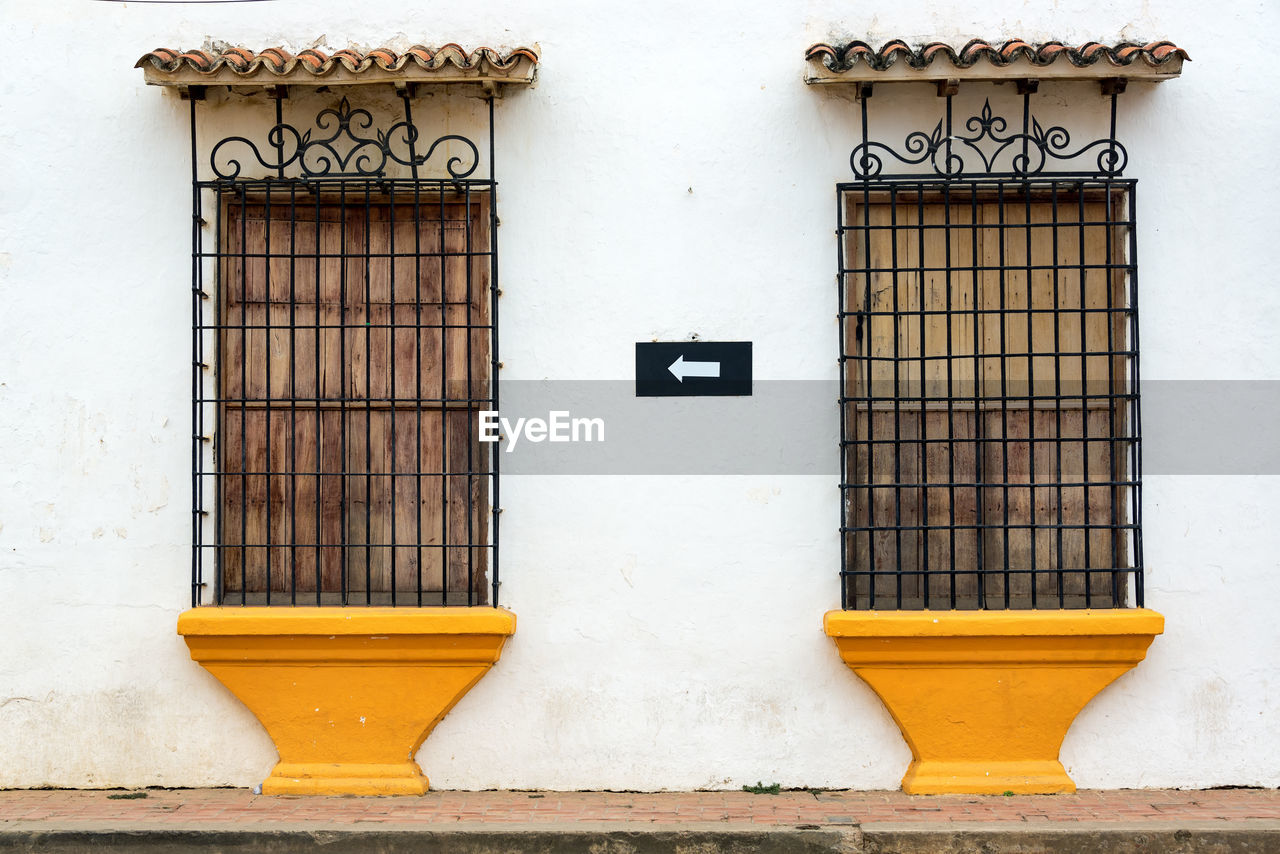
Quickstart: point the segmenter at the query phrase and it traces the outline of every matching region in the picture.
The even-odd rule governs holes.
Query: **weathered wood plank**
[[[848,535],[850,569],[883,573],[873,580],[879,606],[900,595],[904,607],[947,607],[954,587],[957,606],[1038,607],[1109,603],[1113,590],[1110,572],[1086,580],[1084,570],[1128,566],[1128,540],[1111,529],[1127,522],[1127,489],[1112,484],[1128,477],[1124,451],[1125,409],[1102,395],[1124,387],[1126,331],[1127,281],[1124,269],[1106,270],[1103,265],[1125,263],[1123,230],[1108,231],[1108,204],[1076,196],[1056,199],[982,198],[945,205],[934,200],[880,198],[865,208],[856,192],[845,203],[850,230],[845,243],[847,310],[872,313],[846,322],[847,394],[874,399],[846,407],[846,437],[855,440],[848,458],[848,524],[869,529]],[[850,594],[865,604],[873,582],[856,578]]]
[[[229,596],[287,601],[291,592],[330,599],[344,591],[355,601],[385,601],[393,589],[412,602],[419,588],[441,600],[445,589],[483,602],[487,564],[488,526],[487,448],[479,447],[471,423],[488,386],[488,258],[488,238],[487,198],[477,194],[466,204],[423,199],[416,228],[413,204],[349,204],[225,202],[221,264],[220,409],[219,462],[223,486],[220,519],[223,590]],[[441,409],[440,397],[454,398],[458,404]]]

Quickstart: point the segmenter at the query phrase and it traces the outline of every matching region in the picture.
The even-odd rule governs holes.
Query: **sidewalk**
[[[1248,789],[1190,791],[1172,790],[1087,791],[1056,796],[908,796],[899,792],[787,791],[774,795],[737,792],[636,793],[588,792],[432,792],[420,798],[263,797],[242,789],[152,790],[139,791],[39,790],[0,791],[0,852],[105,850],[281,852],[323,850],[346,852],[591,852],[595,854],[642,854],[661,851],[716,852],[1027,852],[1280,852],[1280,791]]]

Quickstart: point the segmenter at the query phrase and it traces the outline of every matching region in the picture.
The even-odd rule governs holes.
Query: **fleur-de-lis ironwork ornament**
[[[460,144],[470,156],[452,155],[444,165],[451,179],[459,180],[470,176],[480,163],[477,145],[463,135],[449,134],[437,138],[423,154],[416,151],[420,131],[405,119],[385,129],[374,129],[372,115],[363,108],[352,108],[345,96],[336,108],[325,108],[318,113],[314,122],[316,134],[310,128],[304,132],[287,123],[277,123],[267,133],[267,149],[276,156],[269,160],[252,140],[239,136],[226,137],[212,147],[209,163],[218,178],[228,180],[240,177],[243,163],[232,154],[236,146],[244,146],[262,167],[282,174],[284,170],[296,167],[303,177],[383,177],[390,162],[415,168],[425,165],[441,146],[451,142]]]
[[[948,134],[945,119],[940,119],[931,132],[913,131],[905,137],[902,153],[880,142],[866,141],[854,148],[850,161],[855,176],[861,179],[880,178],[884,165],[883,153],[906,165],[927,164],[937,176],[952,177],[975,174],[1009,174],[1015,176],[1029,176],[1043,173],[1047,165],[1054,161],[1066,163],[1097,149],[1096,166],[1098,175],[1118,177],[1127,164],[1127,151],[1114,137],[1098,139],[1072,151],[1070,135],[1062,126],[1043,127],[1037,119],[1028,116],[1027,131],[1007,133],[1008,123],[1004,117],[993,113],[990,102],[986,100],[981,111],[965,120],[964,127],[971,135]]]

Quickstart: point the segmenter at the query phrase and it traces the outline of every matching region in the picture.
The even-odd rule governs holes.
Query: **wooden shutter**
[[[872,400],[850,406],[846,415],[853,452],[848,456],[850,492],[846,513],[851,526],[870,529],[849,534],[847,546],[852,569],[875,572],[876,595],[886,602],[901,594],[902,607],[922,607],[927,583],[930,607],[947,607],[953,583],[959,607],[1004,606],[1031,607],[1032,570],[1110,569],[1127,566],[1126,501],[1117,482],[1125,480],[1125,456],[1116,439],[1124,435],[1125,407],[1113,400],[1083,398],[1082,391],[1100,395],[1124,386],[1127,321],[1123,245],[1104,197],[1061,196],[1056,204],[1038,199],[952,197],[950,205],[908,194],[864,200],[851,193],[845,208],[853,228],[846,237],[848,311],[845,336],[855,355],[846,374],[848,395]],[[1064,597],[1078,603],[1091,589],[1110,602],[1110,578],[1088,582],[1080,571],[1063,575]],[[1048,574],[1036,576],[1036,599],[1056,607],[1059,578]],[[850,588],[865,604],[871,583],[864,575]],[[1027,401],[1030,393],[1057,400]]]
[[[407,602],[421,589],[434,604],[446,597],[483,599],[488,517],[487,447],[476,444],[475,415],[487,393],[490,361],[487,199],[472,195],[470,203],[434,197],[410,204],[321,202],[312,196],[266,202],[231,200],[224,205],[222,237],[219,461],[223,592],[232,599],[247,594],[322,593],[322,601],[386,602],[393,588]]]

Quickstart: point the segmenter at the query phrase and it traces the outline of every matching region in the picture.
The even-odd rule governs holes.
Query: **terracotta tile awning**
[[[820,84],[838,83],[959,80],[1060,79],[1090,80],[1116,78],[1156,81],[1178,77],[1184,60],[1191,60],[1186,51],[1169,41],[1156,41],[1145,44],[1125,42],[1110,46],[1093,41],[1074,48],[1055,41],[1035,45],[1016,39],[997,45],[975,38],[959,49],[938,41],[914,48],[901,40],[891,40],[877,50],[861,40],[842,45],[814,44],[805,53],[810,65],[805,82]]]
[[[383,47],[365,52],[348,48],[329,54],[316,49],[305,49],[295,55],[278,46],[256,52],[243,48],[227,48],[215,54],[199,50],[181,51],[160,47],[141,56],[135,66],[143,69],[147,84],[179,87],[218,85],[247,88],[270,86],[327,86],[378,83],[481,83],[489,86],[532,83],[539,55],[535,48],[522,47],[504,51],[483,47],[468,51],[454,43],[435,49],[415,45],[400,53]]]

